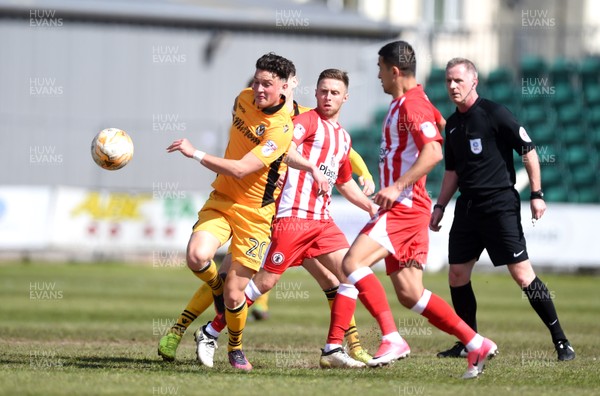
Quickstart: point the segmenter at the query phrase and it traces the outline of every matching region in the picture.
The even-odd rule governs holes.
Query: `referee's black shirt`
[[[525,129],[521,126],[514,116],[506,107],[486,99],[479,97],[466,113],[461,113],[457,110],[448,118],[445,130],[445,168],[449,171],[455,171],[458,176],[458,185],[460,193],[466,196],[483,198],[499,190],[513,187],[516,181],[515,171],[513,159],[513,150],[522,155],[535,148]]]

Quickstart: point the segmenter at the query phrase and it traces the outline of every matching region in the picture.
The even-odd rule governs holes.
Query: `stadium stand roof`
[[[23,2],[15,0],[0,0],[0,17],[29,18],[31,10],[53,10],[57,17],[67,20],[119,23],[160,25],[187,28],[266,31],[295,34],[389,39],[399,35],[401,29],[390,24],[370,20],[356,13],[344,11],[336,12],[320,3],[299,3],[287,0],[154,0],[137,1],[133,0],[32,0]],[[296,23],[296,26],[285,26],[286,22]],[[305,29],[300,26],[304,21]]]

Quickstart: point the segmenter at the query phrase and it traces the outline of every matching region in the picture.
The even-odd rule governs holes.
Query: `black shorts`
[[[528,259],[525,239],[521,223],[520,208],[520,198],[515,189],[507,189],[495,193],[488,198],[483,199],[469,198],[462,195],[457,199],[452,227],[449,236],[449,264],[462,264],[474,259],[478,260],[483,250],[486,249],[494,266],[499,266],[517,263]]]

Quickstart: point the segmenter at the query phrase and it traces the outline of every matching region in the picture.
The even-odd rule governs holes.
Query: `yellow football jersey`
[[[312,110],[312,108],[300,105],[294,99],[293,104],[293,113],[290,115],[293,117],[298,116],[296,115],[302,114],[308,111]]]
[[[285,107],[284,100],[274,107],[263,109],[256,108],[252,89],[246,88],[239,94],[235,106],[229,141],[223,158],[238,160],[251,151],[264,163],[265,167],[240,179],[230,176],[218,175],[212,185],[215,190],[227,196],[237,203],[251,207],[262,207],[274,202],[277,196],[276,185],[282,160],[290,145],[293,133],[293,126],[291,118]]]

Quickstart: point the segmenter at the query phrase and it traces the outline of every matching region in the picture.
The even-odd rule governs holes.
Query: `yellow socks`
[[[218,272],[215,262],[211,260],[210,264],[206,267],[198,271],[192,271],[194,275],[208,284],[212,290],[212,293],[217,296],[223,294],[223,281]]]
[[[213,297],[211,288],[206,282],[200,287],[198,288],[193,296],[189,301],[186,307],[179,317],[175,325],[171,328],[171,332],[183,336],[183,335],[191,323],[202,313],[213,304]]]
[[[239,349],[242,349],[242,334],[247,320],[248,308],[245,300],[242,305],[234,309],[225,308],[225,315],[229,336],[228,351]]]

